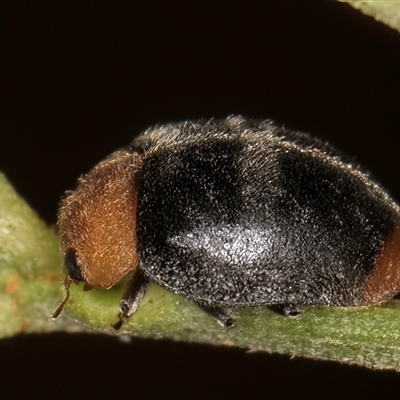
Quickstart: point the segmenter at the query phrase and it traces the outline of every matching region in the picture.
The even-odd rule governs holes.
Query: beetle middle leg
[[[197,303],[201,309],[215,320],[220,325],[224,327],[230,328],[234,327],[235,320],[235,316],[231,309],[227,308],[217,307],[202,303]]]

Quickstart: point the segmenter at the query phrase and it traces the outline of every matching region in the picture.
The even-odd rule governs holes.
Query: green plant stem
[[[212,319],[190,302],[153,284],[145,296],[138,310],[118,333],[111,327],[117,320],[119,301],[126,281],[119,284],[109,291],[95,290],[84,292],[81,285],[72,285],[71,298],[64,315],[52,322],[49,317],[65,294],[60,290],[63,277],[57,238],[53,228],[47,227],[16,193],[4,177],[0,176],[0,338],[24,332],[34,332],[41,333],[59,330],[70,332],[93,330],[112,335],[124,334],[152,338],[165,338],[182,341],[207,343],[214,345],[236,346],[255,351],[265,351],[358,364],[375,368],[387,368],[400,370],[400,303],[393,301],[377,307],[343,309],[308,307],[299,318],[288,318],[277,315],[265,308],[257,308],[236,310],[237,324],[231,329],[222,328]]]

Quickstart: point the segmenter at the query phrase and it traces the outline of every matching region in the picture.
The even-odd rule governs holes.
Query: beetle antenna
[[[60,315],[63,311],[66,305],[69,300],[70,296],[70,286],[72,281],[71,280],[67,275],[64,281],[64,283],[65,297],[61,303],[56,309],[52,315],[51,314],[51,319],[54,320],[60,316]]]

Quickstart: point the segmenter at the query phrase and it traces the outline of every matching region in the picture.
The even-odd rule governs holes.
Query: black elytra
[[[195,302],[222,325],[229,326],[234,322],[233,308],[255,306],[266,306],[285,315],[295,315],[306,305],[341,306],[358,306],[379,302],[392,297],[400,291],[399,253],[395,250],[400,243],[399,207],[358,165],[329,145],[306,134],[285,129],[270,120],[253,120],[234,116],[221,120],[187,122],[157,126],[144,132],[125,150],[124,157],[132,153],[136,160],[132,180],[135,184],[136,220],[136,249],[138,262],[132,269],[134,276],[122,299],[119,326],[136,310],[150,281]],[[63,243],[61,248],[74,248],[74,243]],[[84,255],[78,254],[80,261],[85,260]],[[70,278],[77,281],[75,271]],[[388,274],[394,278],[387,283]]]

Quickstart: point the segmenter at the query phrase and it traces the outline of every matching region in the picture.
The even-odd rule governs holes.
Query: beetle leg
[[[234,327],[235,320],[235,316],[231,309],[227,308],[224,308],[216,307],[202,303],[197,303],[202,310],[214,319],[215,319],[218,324],[224,327],[230,328]]]
[[[118,317],[119,321],[113,325],[114,329],[119,330],[124,322],[136,311],[143,297],[149,286],[149,282],[145,276],[138,270],[133,274],[133,275],[126,288],[123,296],[120,301],[120,312]]]
[[[268,308],[274,312],[281,315],[288,317],[295,317],[301,314],[303,310],[303,308],[299,306],[293,305],[278,304],[274,305],[269,305]]]

